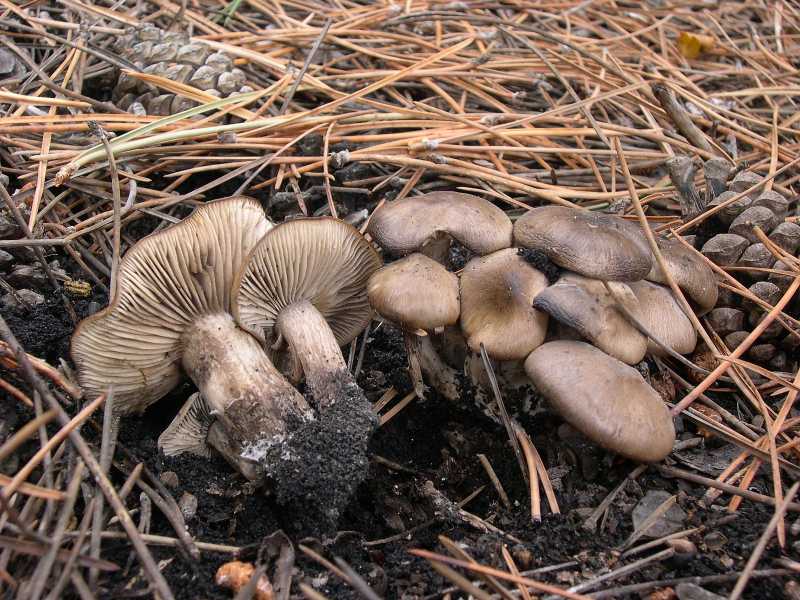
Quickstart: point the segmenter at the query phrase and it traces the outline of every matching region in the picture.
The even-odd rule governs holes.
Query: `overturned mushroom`
[[[652,267],[651,252],[642,233],[637,226],[613,215],[559,206],[546,206],[530,210],[517,220],[514,226],[514,239],[516,244],[528,248],[543,251],[554,264],[590,278],[613,281],[633,281],[643,279]]]
[[[248,198],[236,197],[203,205],[184,221],[164,231],[147,236],[126,253],[119,267],[117,295],[106,309],[82,321],[72,339],[71,354],[78,368],[79,381],[89,396],[97,396],[113,385],[116,409],[123,413],[141,411],[171,390],[185,372],[197,385],[204,400],[224,431],[225,447],[217,447],[247,478],[259,478],[258,450],[286,434],[290,422],[301,422],[311,417],[308,404],[274,367],[255,338],[236,326],[230,314],[232,285],[238,267],[258,240],[271,228],[257,201]]]
[[[237,322],[260,339],[284,341],[302,368],[307,388],[318,418],[297,432],[284,450],[289,459],[277,462],[271,474],[276,478],[278,500],[294,500],[305,497],[315,507],[322,507],[333,521],[367,471],[366,446],[376,424],[376,417],[345,363],[340,346],[349,343],[367,326],[373,315],[366,294],[366,281],[380,267],[381,259],[370,245],[352,226],[333,218],[323,217],[289,221],[277,226],[262,238],[247,258],[238,276],[234,289],[233,309]],[[268,468],[271,456],[266,456]]]
[[[545,344],[533,351],[525,361],[525,369],[535,386],[567,422],[598,444],[612,451],[637,461],[654,462],[662,460],[671,452],[675,439],[675,431],[670,414],[657,392],[646,383],[638,371],[586,343],[574,341],[553,341]]]
[[[497,360],[521,360],[544,341],[547,329],[547,314],[532,307],[533,300],[547,285],[547,278],[519,255],[517,249],[505,249],[487,256],[473,259],[463,269],[460,280],[461,288],[461,327],[470,349],[474,352],[478,352],[482,343],[488,355]]]
[[[393,255],[403,256],[416,252],[424,252],[429,255],[440,255],[442,239],[448,246],[450,236],[476,254],[484,255],[511,246],[512,238],[512,225],[507,215],[492,203],[477,196],[458,192],[440,191],[386,203],[373,214],[367,231],[382,248]],[[439,246],[434,252],[425,251],[425,245]]]
[[[629,364],[639,363],[645,355],[647,348],[647,338],[634,327],[617,307],[617,301],[622,302],[627,310],[635,316],[639,314],[640,308],[637,298],[626,284],[619,282],[607,283],[614,294],[609,293],[603,282],[572,273],[564,274],[554,285],[546,288],[538,294],[533,303],[534,307],[547,313],[564,324],[576,330],[585,338],[610,355]]]

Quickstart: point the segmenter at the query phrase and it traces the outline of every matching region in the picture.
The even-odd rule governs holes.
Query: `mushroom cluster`
[[[697,336],[691,321],[667,284],[671,277],[698,313],[708,312],[717,304],[717,283],[710,268],[678,240],[661,239],[657,241],[669,278],[654,258],[645,234],[638,225],[616,216],[563,206],[546,206],[529,210],[512,224],[503,211],[479,197],[453,192],[438,192],[383,204],[373,215],[367,230],[377,244],[398,259],[377,271],[368,282],[368,297],[377,314],[404,330],[412,376],[416,365],[440,395],[459,401],[465,376],[447,363],[431,338],[444,331],[449,343],[461,336],[468,365],[483,350],[502,372],[521,365],[533,385],[572,426],[603,447],[638,461],[660,461],[671,451],[676,433],[667,406],[633,366],[647,355],[686,354],[694,350]],[[442,264],[453,239],[473,255],[457,277]],[[473,396],[489,402],[487,393],[473,390]],[[451,335],[456,323],[459,335]]]
[[[219,452],[249,480],[271,479],[280,501],[302,499],[323,508],[333,518],[366,473],[366,445],[377,422],[370,405],[346,368],[340,346],[349,343],[365,328],[373,314],[366,297],[366,282],[382,263],[370,244],[352,226],[332,218],[300,219],[273,226],[257,201],[246,197],[233,197],[205,204],[180,223],[143,239],[127,252],[119,267],[117,293],[106,309],[84,320],[73,335],[71,351],[83,389],[91,397],[113,389],[114,409],[121,414],[141,411],[167,394],[186,374],[200,390],[191,397],[158,441],[165,454]],[[276,367],[264,344],[272,341],[272,350],[287,352],[307,383],[304,397]]]

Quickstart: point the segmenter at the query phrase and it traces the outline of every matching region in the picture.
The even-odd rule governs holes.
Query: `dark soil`
[[[244,481],[222,458],[165,457],[157,451],[156,440],[194,388],[186,382],[142,415],[122,419],[113,480],[119,486],[136,463],[141,462],[157,477],[172,470],[179,483],[168,491],[178,500],[187,493],[197,497],[197,511],[187,523],[194,540],[240,547],[243,559],[254,560],[265,537],[282,529],[294,543],[297,556],[293,582],[306,582],[330,598],[357,598],[352,588],[297,550],[300,542],[329,558],[343,558],[384,598],[434,598],[451,585],[424,561],[407,553],[417,547],[447,554],[437,537],[448,536],[478,562],[506,570],[501,551],[506,545],[521,571],[569,562],[565,567],[535,576],[567,588],[648,554],[621,561],[619,549],[632,532],[631,509],[648,490],[662,489],[676,495],[686,515],[685,527],[708,526],[708,530],[689,537],[699,551],[693,555],[679,554],[608,583],[604,587],[680,577],[723,574],[741,570],[773,512],[769,507],[745,501],[732,522],[715,525],[725,513],[723,508],[703,509],[697,502],[706,488],[660,477],[654,469],[629,482],[612,505],[598,533],[582,529],[582,521],[636,466],[615,458],[570,433],[559,419],[544,408],[530,389],[509,396],[509,410],[518,416],[541,453],[555,487],[562,514],[546,514],[541,522],[531,521],[528,490],[503,428],[494,424],[475,409],[455,406],[431,394],[426,400],[415,400],[375,433],[368,450],[370,461],[366,478],[341,513],[336,530],[321,527],[320,511],[301,501],[284,505],[273,495]],[[69,338],[74,328],[61,296],[49,295],[46,304],[27,314],[4,310],[2,314],[27,351],[57,365],[60,358],[68,359]],[[401,398],[411,389],[401,334],[384,323],[371,333],[358,383],[373,403],[392,385]],[[234,554],[204,551],[199,561],[192,561],[172,547],[151,547],[178,599],[231,599],[232,594],[214,584],[214,572]],[[101,555],[123,568],[101,581],[104,599],[137,596],[147,583],[126,541],[106,540]],[[434,509],[427,482],[454,503],[483,488],[464,508],[507,534],[487,533]],[[745,597],[764,599],[783,598],[784,578],[753,581]],[[486,454],[514,505],[504,509],[477,457]],[[154,506],[149,533],[174,537],[172,527]],[[88,314],[92,302],[104,307],[105,297],[100,294],[73,303],[79,319]],[[318,432],[302,450],[312,452],[332,443],[328,432]],[[302,476],[278,488],[278,499],[305,486]],[[134,491],[126,501],[138,522],[139,494]],[[771,544],[760,562],[765,567],[781,552]],[[97,444],[96,427],[84,426],[84,437]],[[724,595],[733,584],[706,585],[710,590]],[[144,219],[131,234],[138,238],[149,230]],[[757,478],[753,485],[767,489],[769,483]],[[24,446],[21,457],[34,449]],[[790,555],[797,559],[796,544]],[[370,417],[361,426],[372,426]]]

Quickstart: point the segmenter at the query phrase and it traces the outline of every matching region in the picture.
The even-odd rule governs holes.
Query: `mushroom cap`
[[[367,286],[369,302],[378,314],[408,331],[421,330],[433,330],[437,328],[455,324],[458,320],[460,311],[458,278],[454,274],[449,272],[439,263],[419,253],[415,253],[383,267],[371,276]]]
[[[637,330],[617,307],[617,301],[608,291],[601,280],[592,279],[573,273],[569,273],[562,276],[556,283],[540,292],[533,302],[533,307],[544,311],[564,324],[576,330],[585,338],[610,355],[629,364],[636,364],[644,358],[647,348],[647,338]],[[609,282],[609,286],[620,298],[626,307],[634,316],[638,316],[640,312],[639,302],[627,284],[619,282]]]
[[[675,430],[669,411],[655,390],[645,382],[637,370],[622,363],[590,345],[582,342],[564,340],[546,343],[533,351],[525,362],[525,370],[539,391],[570,424],[598,444],[612,451],[637,461],[652,462],[662,460],[671,452],[675,439]]]
[[[271,338],[279,313],[287,306],[302,299],[310,302],[326,319],[339,345],[345,345],[351,341],[367,326],[373,315],[366,296],[366,281],[383,263],[378,254],[360,233],[351,225],[330,216],[287,221],[275,227],[257,243],[245,261],[234,284],[233,315],[240,325],[262,340]]]
[[[691,322],[680,306],[669,288],[664,286],[644,281],[628,283],[639,302],[639,311],[635,316],[648,331],[673,350],[680,354],[689,354],[694,350],[697,341],[696,332]],[[652,340],[648,339],[647,352],[659,356],[666,356],[666,352]]]
[[[633,281],[643,279],[652,267],[652,255],[643,234],[637,226],[613,215],[559,206],[543,206],[529,211],[517,220],[514,226],[514,240],[517,245],[542,251],[558,266],[594,279],[621,281]]]
[[[421,250],[424,244],[445,232],[473,252],[482,255],[510,247],[512,242],[512,223],[504,212],[487,200],[470,194],[448,191],[438,191],[386,203],[375,211],[371,218],[367,231],[382,248],[393,255],[404,256]]]
[[[214,420],[211,410],[199,392],[195,392],[188,398],[171,423],[158,438],[158,448],[167,456],[176,456],[184,453],[188,453],[207,458],[211,457],[212,453],[207,441],[208,432]]]
[[[108,307],[81,322],[72,337],[71,354],[76,365],[80,384],[90,397],[99,395],[113,385],[116,409],[121,413],[142,410],[168,393],[181,379],[182,335],[199,316],[230,311],[232,286],[238,269],[247,254],[272,226],[257,201],[246,197],[233,197],[204,204],[182,222],[143,238],[125,254],[119,266],[117,292]]]
[[[532,307],[532,303],[537,294],[548,285],[547,278],[520,256],[516,248],[508,248],[488,255],[470,260],[462,271],[460,280],[461,300],[461,326],[471,350],[478,352],[482,342],[489,356],[498,360],[521,360],[544,341],[547,329],[548,315]]]
[[[706,312],[715,306],[718,298],[718,287],[714,272],[702,258],[694,250],[683,245],[680,241],[673,239],[659,239],[658,245],[667,267],[676,283],[700,308],[702,312]],[[653,261],[653,266],[647,276],[648,280],[663,284],[668,284],[667,278],[657,261]]]

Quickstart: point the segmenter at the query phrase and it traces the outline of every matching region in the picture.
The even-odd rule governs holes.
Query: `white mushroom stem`
[[[222,453],[246,474],[253,471],[252,465],[260,460],[271,444],[279,440],[300,421],[306,421],[313,418],[310,408],[303,397],[289,384],[273,365],[255,338],[238,328],[230,315],[221,313],[204,316],[192,324],[183,335],[183,368],[196,385],[224,430],[226,436],[217,436],[208,442],[216,446],[223,442],[227,448]]]
[[[302,366],[307,387],[317,404],[316,408],[321,411],[330,406],[346,392],[345,388],[358,389],[352,375],[348,369],[334,334],[323,315],[308,300],[299,300],[282,309],[277,318],[277,329],[287,343],[291,351]]]

